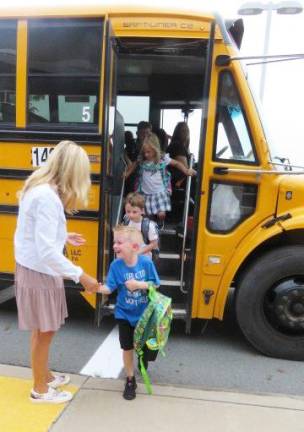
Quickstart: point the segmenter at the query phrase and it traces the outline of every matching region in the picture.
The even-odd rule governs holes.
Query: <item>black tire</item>
[[[282,247],[270,251],[259,257],[247,268],[241,277],[236,296],[236,314],[239,325],[244,335],[255,348],[267,356],[300,361],[304,360],[304,246],[297,245]]]

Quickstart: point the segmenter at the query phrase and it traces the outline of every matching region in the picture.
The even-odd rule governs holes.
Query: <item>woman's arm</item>
[[[51,195],[45,194],[39,198],[36,209],[35,214],[36,219],[34,236],[36,253],[41,263],[45,264],[58,274],[69,279],[71,279],[78,283],[79,279],[83,272],[82,268],[73,264],[70,260],[65,257],[62,252],[57,249],[57,231],[60,224],[64,225],[65,221],[60,206]]]
[[[96,279],[87,274],[83,272],[79,279],[79,281],[83,286],[88,293],[94,293],[99,292],[99,285]]]
[[[111,294],[112,291],[104,284],[100,283],[98,285],[98,291],[96,292],[107,295]]]
[[[182,163],[174,159],[171,159],[169,163],[169,165],[170,165],[176,168],[182,172],[187,176],[192,176],[196,175],[196,171],[194,169],[185,167]]]
[[[187,168],[188,168],[188,161],[186,157],[187,156],[178,155],[174,157],[174,160],[176,160],[181,163]]]

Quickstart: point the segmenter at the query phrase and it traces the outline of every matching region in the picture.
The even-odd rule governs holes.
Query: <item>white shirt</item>
[[[20,203],[16,230],[14,240],[16,262],[27,268],[43,273],[55,276],[59,276],[74,280],[77,284],[83,271],[80,267],[75,265],[63,255],[63,249],[67,238],[66,221],[63,205],[59,197],[49,184],[45,184],[34,187],[26,192]]]
[[[149,223],[148,238],[149,242],[151,242],[155,240],[158,240],[158,232],[157,234],[155,223]],[[141,229],[142,221],[138,222],[135,222],[131,220],[129,220],[128,226],[136,228],[137,230],[141,232]]]
[[[152,194],[156,194],[165,191],[165,187],[163,181],[161,170],[151,171],[143,169],[142,176],[141,188],[143,193],[148,195]],[[163,162],[164,161],[166,166],[171,163],[171,159],[169,155],[169,154],[165,154],[163,158]],[[153,162],[150,164],[154,164]]]

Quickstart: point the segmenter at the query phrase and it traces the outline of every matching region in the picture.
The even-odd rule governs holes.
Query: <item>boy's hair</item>
[[[132,192],[128,194],[125,199],[125,205],[128,204],[133,207],[137,207],[141,209],[142,211],[145,207],[145,199],[143,195],[137,192]]]
[[[125,235],[131,242],[136,244],[140,246],[144,243],[142,233],[134,227],[127,226],[123,225],[116,225],[113,229],[113,233],[120,233]]]
[[[150,129],[152,132],[152,124],[150,122],[144,121],[140,121],[137,126],[137,129],[138,131],[142,129]]]

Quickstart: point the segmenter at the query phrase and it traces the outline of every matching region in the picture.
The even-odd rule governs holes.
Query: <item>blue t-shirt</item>
[[[150,258],[142,255],[138,255],[138,259],[135,266],[127,266],[122,259],[116,259],[111,263],[108,275],[107,276],[106,285],[112,292],[116,289],[118,290],[115,311],[115,317],[118,319],[123,319],[128,321],[133,326],[135,326],[145,309],[148,303],[147,291],[140,289],[135,291],[131,291],[126,288],[125,281],[132,279],[143,281],[151,282],[158,286],[160,285],[160,281],[154,265]]]

